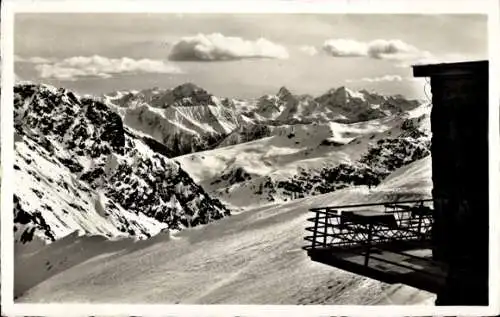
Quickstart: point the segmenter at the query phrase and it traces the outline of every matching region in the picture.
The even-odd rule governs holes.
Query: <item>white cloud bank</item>
[[[377,59],[394,60],[398,61],[409,60],[417,60],[431,57],[433,55],[430,52],[421,50],[400,40],[394,39],[389,40],[379,39],[368,42],[363,42],[350,39],[329,39],[323,43],[323,50],[330,55],[337,57],[367,57]]]
[[[385,76],[369,78],[366,77],[361,79],[361,81],[368,82],[398,82],[403,81],[403,78],[401,76],[397,75],[385,75]]]
[[[349,79],[345,81],[348,82],[366,82],[370,83],[389,82],[402,82],[404,81],[415,82],[419,81],[420,78],[408,77],[403,77],[399,75],[383,75],[385,76],[375,77],[366,77],[359,79]]]
[[[345,39],[331,39],[324,42],[323,46],[323,50],[333,56],[338,57],[359,57],[368,55],[368,47],[366,43],[360,42],[355,40]]]
[[[26,58],[16,55],[14,55],[14,61],[17,62],[22,62],[36,64],[50,63],[54,61],[53,60],[48,58],[41,57],[35,56],[37,57],[32,57]]]
[[[90,57],[80,56],[67,58],[57,62],[37,63],[35,69],[40,77],[44,79],[53,79],[71,81],[81,78],[91,77],[104,78],[108,78],[118,74],[147,73],[158,73],[177,74],[182,72],[177,66],[158,60],[144,59],[136,60],[129,58],[109,58],[95,55]],[[37,59],[35,57],[30,59]]]
[[[200,34],[190,37],[185,37],[174,43],[169,54],[169,59],[177,61],[221,61],[242,59],[257,58],[285,59],[289,57],[287,49],[283,46],[274,43],[264,38],[260,38],[254,41],[248,40],[238,37],[233,37],[225,36],[219,33],[207,34]]]
[[[432,56],[432,55],[410,61],[403,62],[397,65],[399,67],[404,67],[406,68],[415,65],[431,64],[446,63],[461,62],[466,61],[471,59],[466,56],[459,53],[450,53],[437,56]]]

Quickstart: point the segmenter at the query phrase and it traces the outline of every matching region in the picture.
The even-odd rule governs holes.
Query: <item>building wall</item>
[[[433,135],[432,142],[433,194],[435,210],[433,233],[434,243],[433,254],[435,259],[449,263],[449,275],[445,289],[438,295],[436,305],[487,305],[488,293],[488,157],[488,78],[487,69],[482,69],[474,73],[458,75],[435,75],[431,77],[433,103],[431,122]]]

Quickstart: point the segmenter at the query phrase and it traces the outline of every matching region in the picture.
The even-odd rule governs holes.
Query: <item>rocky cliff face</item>
[[[78,97],[70,91],[44,85],[22,84],[14,87],[15,153],[15,221],[16,241],[27,242],[36,237],[45,241],[51,241],[77,230],[91,234],[101,234],[109,236],[128,235],[140,237],[148,237],[165,228],[180,229],[214,221],[230,214],[229,210],[219,201],[211,197],[192,180],[190,176],[175,163],[167,158],[164,146],[147,137],[139,136],[125,126],[120,116],[103,103],[96,100]]]

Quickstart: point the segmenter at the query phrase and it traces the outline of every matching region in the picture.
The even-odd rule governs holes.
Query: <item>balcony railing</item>
[[[390,283],[402,283],[427,290],[437,292],[444,279],[446,269],[439,263],[432,260],[431,244],[432,214],[432,200],[417,200],[413,201],[390,202],[314,208],[310,210],[316,215],[307,220],[312,224],[306,228],[307,234],[305,238],[307,242],[304,248],[313,260]]]

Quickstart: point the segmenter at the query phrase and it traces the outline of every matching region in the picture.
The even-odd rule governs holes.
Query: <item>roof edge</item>
[[[419,65],[413,65],[413,77],[430,77],[435,76],[458,75],[464,75],[478,73],[483,72],[487,72],[489,64],[488,60],[481,60],[477,61],[468,61],[464,62],[444,63],[435,64]]]

